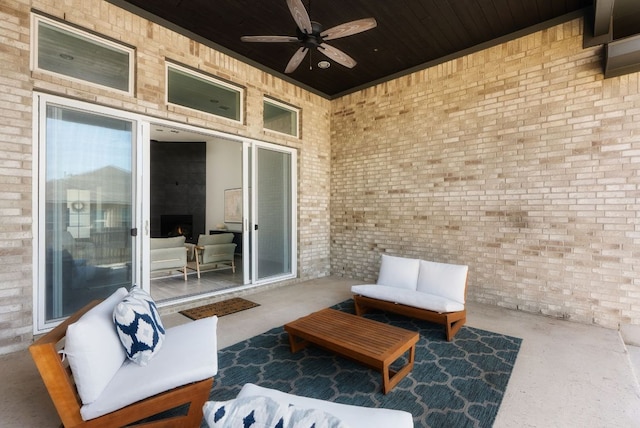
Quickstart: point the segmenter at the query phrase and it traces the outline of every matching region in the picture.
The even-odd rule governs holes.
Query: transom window
[[[167,103],[173,104],[204,112],[236,121],[242,122],[242,110],[243,89],[201,73],[173,64],[167,64]]]
[[[121,45],[65,24],[34,14],[32,18],[33,40],[34,46],[32,50],[32,69],[63,76],[72,79],[133,94],[133,56],[134,52],[133,48]]]
[[[263,104],[263,124],[264,128],[273,131],[298,137],[298,123],[299,109],[269,98],[265,98]]]

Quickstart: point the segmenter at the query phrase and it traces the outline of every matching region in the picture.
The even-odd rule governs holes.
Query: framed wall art
[[[241,187],[236,189],[226,189],[224,192],[224,219],[225,223],[242,223],[242,191]]]

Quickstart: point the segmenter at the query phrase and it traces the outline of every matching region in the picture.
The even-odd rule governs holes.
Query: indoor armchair
[[[178,236],[169,238],[150,238],[150,272],[165,271],[170,271],[175,270],[182,271],[185,282],[187,279],[187,254],[189,250],[185,245],[185,236]]]
[[[205,235],[203,234],[199,235],[195,253],[197,274],[199,279],[201,270],[206,269],[224,269],[231,268],[233,273],[235,273],[235,252],[236,244],[232,242],[234,237],[234,233],[220,233],[222,234]]]

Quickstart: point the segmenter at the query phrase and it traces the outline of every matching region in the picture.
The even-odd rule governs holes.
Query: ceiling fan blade
[[[285,73],[291,73],[296,70],[306,55],[306,53],[308,49],[304,47],[300,47],[292,57],[287,65],[286,70],[285,68]]]
[[[325,43],[319,45],[318,51],[322,53],[331,59],[340,64],[348,68],[353,68],[357,63],[355,60],[342,51],[329,45]]]
[[[240,41],[247,42],[297,42],[299,38],[291,36],[242,36]]]
[[[345,23],[331,28],[324,31],[319,35],[325,40],[331,40],[356,34],[376,27],[378,22],[373,18],[366,18],[358,20]]]
[[[304,33],[308,34],[312,34],[312,27],[310,19],[308,14],[301,0],[287,0],[287,4],[292,16],[300,30]]]

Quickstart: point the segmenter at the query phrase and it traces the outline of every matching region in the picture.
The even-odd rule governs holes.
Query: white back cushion
[[[234,238],[234,233],[222,233],[220,234],[207,235],[203,234],[199,235],[198,241],[198,245],[201,246],[209,245],[224,244],[231,243]]]
[[[417,284],[417,290],[426,293],[444,297],[463,304],[465,303],[465,291],[468,266],[462,265],[447,264],[421,260],[420,263],[419,274]]]
[[[383,254],[382,257],[379,275],[377,282],[378,285],[384,285],[415,290],[416,288],[420,266],[420,259],[415,259],[391,256]]]
[[[186,240],[185,236],[176,236],[178,237],[162,238],[150,238],[150,248],[151,250],[167,248],[173,248],[177,247],[184,246],[185,240]]]
[[[69,362],[80,398],[84,404],[90,403],[96,400],[110,381],[116,372],[122,365],[126,357],[125,351],[118,336],[112,317],[115,306],[127,295],[127,290],[122,286],[109,297],[86,313],[76,322],[69,325],[67,329],[64,350]]]

